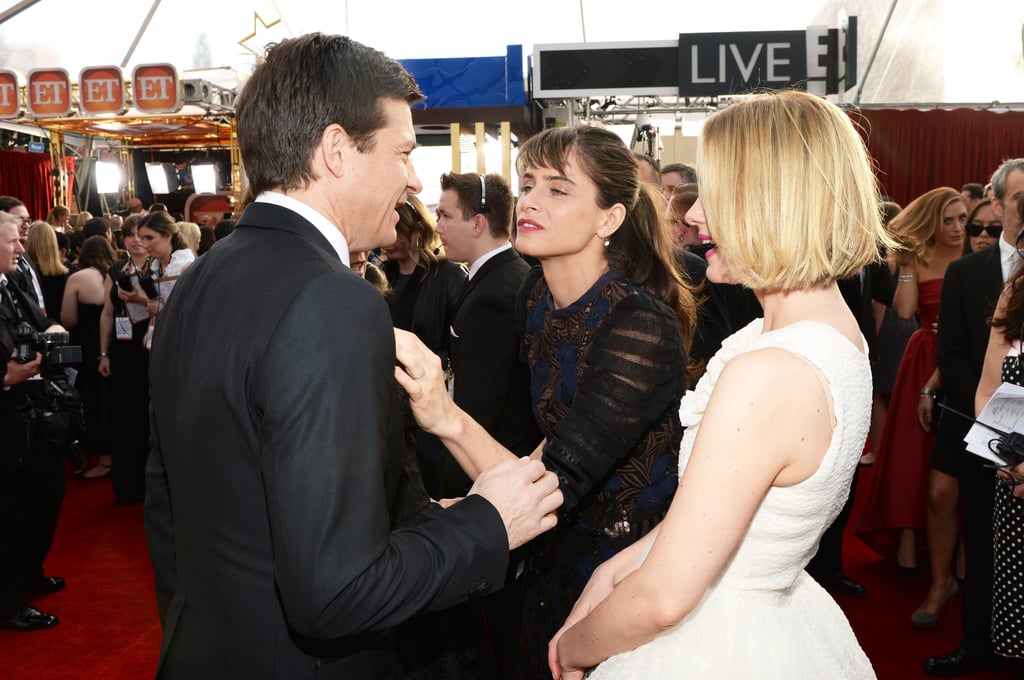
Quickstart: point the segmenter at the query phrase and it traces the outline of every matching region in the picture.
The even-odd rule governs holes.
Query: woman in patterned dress
[[[674,270],[671,239],[651,190],[641,184],[632,154],[612,132],[594,127],[547,129],[524,143],[516,166],[520,174],[516,248],[542,262],[525,281],[520,296],[535,415],[545,438],[534,454],[557,474],[564,499],[557,527],[530,546],[526,559],[520,657],[520,678],[547,678],[547,646],[598,564],[647,533],[663,516],[675,491],[678,449],[682,433],[677,410],[686,383],[686,347],[696,319],[695,299]],[[398,332],[398,379],[409,393],[420,426],[438,435],[470,477],[512,456],[449,400],[439,380],[440,369],[409,336]]]
[[[1006,467],[998,471],[999,480],[993,479],[995,493],[993,519],[994,575],[993,579],[992,634],[993,650],[998,654],[1009,658],[1014,678],[1024,678],[1024,462],[1014,467]],[[1004,288],[993,315],[989,340],[975,401],[975,410],[978,415],[1003,381],[1024,387],[1024,358],[1022,348],[1022,332],[1024,328],[1024,267],[1017,267]],[[1018,201],[1018,209],[1024,218],[1024,201]]]

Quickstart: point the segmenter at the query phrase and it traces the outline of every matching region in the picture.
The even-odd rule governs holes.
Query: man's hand
[[[556,476],[546,470],[542,462],[525,457],[512,461],[505,461],[479,474],[469,493],[482,495],[499,511],[506,528],[510,549],[517,548],[538,535],[553,528],[557,522],[555,511],[561,506],[563,499]]]
[[[42,354],[36,353],[35,358],[31,361],[27,363],[19,363],[13,360],[7,361],[7,368],[3,383],[6,386],[12,386],[20,383],[40,373]],[[16,350],[12,352],[12,357],[16,355]]]

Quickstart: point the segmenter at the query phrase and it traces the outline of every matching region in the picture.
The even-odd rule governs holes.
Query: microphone
[[[989,442],[989,450],[1002,460],[1008,466],[1014,467],[1024,461],[1024,434],[1015,432],[1004,432],[988,424],[971,417],[943,403],[939,407],[994,432],[998,436]]]

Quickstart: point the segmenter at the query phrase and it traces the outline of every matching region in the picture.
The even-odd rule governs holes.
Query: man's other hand
[[[557,522],[556,510],[561,506],[563,499],[556,476],[547,470],[540,461],[524,457],[513,461],[506,461],[488,469],[479,475],[469,493],[482,495],[499,511],[506,528],[510,549],[517,548],[538,535],[554,527]]]

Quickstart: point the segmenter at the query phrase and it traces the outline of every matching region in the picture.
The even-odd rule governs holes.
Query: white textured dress
[[[828,384],[836,421],[831,442],[815,474],[791,487],[771,487],[738,548],[696,608],[676,626],[638,649],[611,657],[587,676],[592,679],[619,680],[661,678],[761,680],[807,680],[876,678],[872,668],[839,606],[804,570],[822,535],[842,509],[869,427],[872,384],[868,360],[850,341],[832,327],[814,322],[801,322],[763,334],[761,318],[725,340],[720,351],[708,362],[706,374],[682,400],[679,417],[686,428],[680,451],[680,475],[685,474],[685,467],[712,390],[727,361],[744,352],[775,346],[801,356],[820,372]]]

